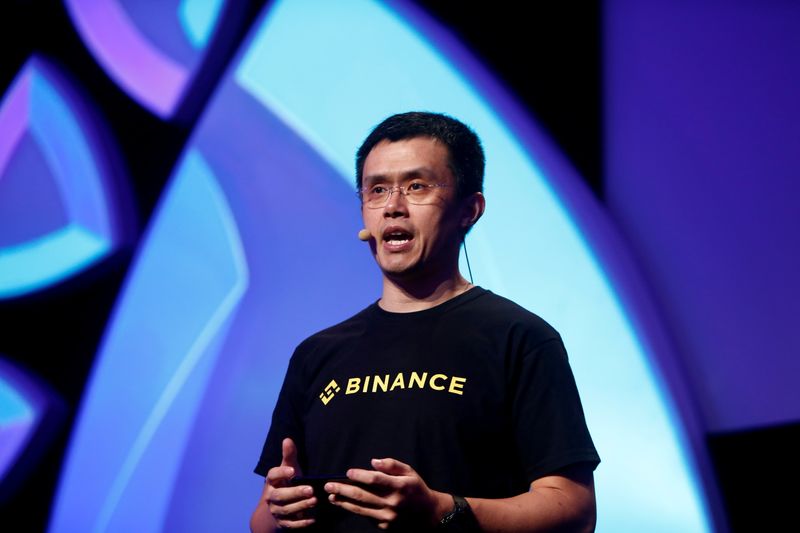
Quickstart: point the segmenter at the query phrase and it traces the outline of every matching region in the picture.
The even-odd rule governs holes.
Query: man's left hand
[[[424,525],[429,526],[435,525],[453,507],[453,501],[450,495],[430,489],[416,471],[408,465],[392,458],[372,459],[372,465],[375,470],[353,469],[348,470],[347,477],[359,485],[333,482],[325,484],[325,490],[330,494],[329,499],[332,503],[350,512],[375,519],[381,529],[387,529],[395,523]]]

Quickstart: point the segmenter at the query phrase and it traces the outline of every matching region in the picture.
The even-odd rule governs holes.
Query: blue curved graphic
[[[0,298],[16,297],[49,286],[85,269],[105,257],[118,246],[121,239],[119,205],[109,205],[112,188],[108,150],[96,141],[100,136],[97,124],[86,111],[86,103],[58,72],[56,68],[35,57],[27,62],[4,96],[0,113],[0,241]]]
[[[26,382],[21,377],[21,373],[6,362],[0,359],[0,444],[0,483],[14,464],[33,434],[41,414],[30,399],[30,393],[24,393],[25,389],[29,389]]]
[[[179,16],[187,37],[191,44],[197,49],[205,47],[208,43],[225,0],[181,0],[179,8]]]
[[[168,0],[156,2],[137,2],[121,0],[67,0],[66,5],[77,29],[88,47],[112,79],[133,98],[154,113],[164,118],[173,116],[190,85],[202,61],[211,35],[218,22],[224,0]]]
[[[35,378],[4,358],[0,358],[0,488],[4,485],[10,472],[19,465],[19,461],[34,438],[45,429],[45,415],[53,408],[55,396]]]
[[[51,531],[125,531],[135,524],[138,531],[158,531],[170,497],[171,485],[197,410],[218,355],[218,343],[246,288],[248,275],[236,227],[223,193],[200,153],[190,150],[181,164],[151,231],[138,255],[133,274],[124,289],[118,311],[112,321],[89,386],[70,450],[51,524]],[[104,435],[99,446],[97,435]],[[90,482],[85,475],[93,471]]]
[[[469,244],[476,282],[546,317],[564,335],[591,429],[603,461],[596,474],[599,497],[599,531],[708,531],[712,524],[704,491],[702,455],[696,455],[693,419],[682,392],[680,376],[671,365],[671,349],[634,266],[606,215],[583,189],[579,178],[535,125],[522,116],[491,78],[428,20],[406,4],[370,1],[328,2],[289,0],[268,5],[202,116],[138,254],[99,357],[62,477],[51,531],[225,531],[243,528],[263,481],[251,474],[292,348],[308,334],[345,318],[378,297],[381,280],[367,249],[355,239],[360,217],[352,181],[353,151],[375,123],[390,114],[415,108],[446,112],[465,120],[480,134],[488,155],[485,217],[471,233]],[[109,436],[98,448],[97,433]]]

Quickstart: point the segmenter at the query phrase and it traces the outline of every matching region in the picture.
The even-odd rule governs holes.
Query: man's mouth
[[[383,240],[389,244],[398,246],[404,244],[408,242],[413,238],[412,234],[406,231],[402,230],[390,230],[385,232],[383,236]]]

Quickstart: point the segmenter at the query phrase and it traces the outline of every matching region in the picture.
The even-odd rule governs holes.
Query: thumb
[[[296,474],[300,476],[300,470],[297,455],[297,447],[291,438],[285,438],[282,442],[282,459],[281,466],[286,466],[294,468]]]
[[[374,469],[389,475],[410,475],[416,472],[408,465],[402,462],[392,458],[384,458],[382,459],[373,459],[371,462]]]

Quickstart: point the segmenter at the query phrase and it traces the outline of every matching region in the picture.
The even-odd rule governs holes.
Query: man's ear
[[[485,196],[480,192],[475,192],[463,200],[461,225],[463,230],[466,232],[478,221],[485,211]]]

